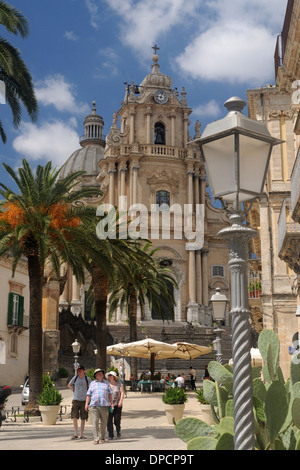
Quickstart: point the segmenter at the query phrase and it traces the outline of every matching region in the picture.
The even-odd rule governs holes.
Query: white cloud
[[[224,81],[240,83],[251,82],[258,86],[274,75],[273,57],[275,48],[276,37],[282,26],[286,4],[285,6],[281,0],[274,0],[270,2],[266,0],[253,0],[249,2],[237,0],[216,0],[212,2],[207,2],[208,9],[206,13],[209,19],[207,28],[198,32],[190,44],[186,46],[184,52],[177,57],[176,62],[183,71],[195,79],[202,79],[220,82]]]
[[[216,102],[217,101],[213,99],[208,102],[209,103],[202,104],[198,106],[193,109],[193,115],[198,116],[202,117],[201,118],[205,117],[209,117],[213,118],[219,116],[221,112],[220,105]]]
[[[163,36],[169,35],[175,37],[180,35],[183,52],[178,51],[178,55],[174,62],[184,74],[194,79],[201,79],[219,82],[225,81],[229,82],[261,84],[266,80],[270,80],[274,73],[273,58],[275,47],[276,38],[282,27],[287,2],[280,0],[253,0],[249,1],[239,0],[106,0],[107,5],[120,17],[120,36],[123,43],[131,48],[142,58],[149,57],[149,46],[159,42]]]
[[[78,40],[78,36],[72,31],[66,31],[64,35],[65,38],[71,41],[76,41]]]
[[[101,58],[100,66],[96,68],[96,73],[93,75],[97,78],[104,78],[108,76],[116,76],[118,73],[118,65],[119,57],[118,55],[113,48],[109,47],[102,49],[99,50],[99,55]]]
[[[66,82],[64,76],[57,74],[59,75],[49,76],[44,80],[37,83],[35,89],[37,98],[40,103],[46,106],[52,105],[59,111],[66,111],[81,114],[89,112],[90,108],[87,104],[78,102],[77,104],[76,99],[74,92],[72,88],[72,84]]]
[[[197,7],[201,4],[201,0],[137,0],[106,0],[107,5],[114,10],[121,18],[121,38],[123,43],[131,47],[142,57],[149,57],[149,46],[153,45],[161,35],[166,35],[174,27],[179,24],[184,22],[187,18],[192,17],[196,14]]]
[[[223,81],[244,83],[251,82],[258,82],[257,85],[261,84],[270,77],[273,65],[273,57],[275,46],[274,37],[263,27],[243,24],[232,22],[225,25],[221,28],[217,25],[213,27],[206,32],[197,37],[176,60],[181,69],[190,74],[191,78],[209,80],[218,82]]]
[[[46,122],[38,126],[31,123],[23,123],[20,129],[22,133],[12,141],[13,148],[24,157],[31,161],[40,160],[52,161],[54,165],[60,166],[65,162],[72,152],[79,148],[79,138],[75,129],[76,121],[73,117],[68,123],[60,121]]]
[[[98,18],[98,6],[96,1],[94,0],[85,0],[85,3],[87,8],[90,15],[90,22],[92,26],[93,26],[96,30],[98,26],[97,22]]]

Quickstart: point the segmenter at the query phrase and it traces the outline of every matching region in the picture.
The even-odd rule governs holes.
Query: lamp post
[[[72,344],[73,354],[74,352],[75,366],[75,375],[77,375],[78,361],[78,357],[80,350],[81,345],[80,344],[77,340],[76,338],[75,340]]]
[[[216,288],[214,293],[211,298],[213,317],[214,320],[217,324],[217,329],[213,330],[216,334],[216,340],[213,342],[215,347],[216,353],[216,360],[222,364],[223,355],[222,352],[222,338],[221,338],[223,330],[220,327],[221,322],[223,322],[225,318],[226,310],[227,303],[228,301],[226,296],[220,292],[220,288]]]
[[[225,102],[228,113],[226,117],[207,126],[200,139],[195,140],[199,145],[206,169],[209,184],[213,197],[221,200],[223,205],[230,214],[230,219],[231,226],[220,231],[219,235],[228,241],[229,247],[229,265],[231,273],[231,294],[233,379],[235,450],[252,450],[254,446],[254,429],[251,366],[250,315],[247,291],[247,254],[249,241],[257,235],[256,231],[245,225],[242,206],[244,202],[255,200],[262,193],[273,146],[283,142],[272,137],[262,122],[255,121],[245,116],[242,111],[246,103],[238,97],[234,97]]]

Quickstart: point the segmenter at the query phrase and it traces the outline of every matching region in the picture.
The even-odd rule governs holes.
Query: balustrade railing
[[[289,243],[288,240],[290,238],[296,233],[300,233],[300,224],[295,222],[292,218],[291,211],[291,202],[290,198],[285,198],[283,201],[278,221],[278,253],[282,254],[286,249],[286,243]]]

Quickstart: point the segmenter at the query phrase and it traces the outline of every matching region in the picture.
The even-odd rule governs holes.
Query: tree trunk
[[[43,343],[42,320],[42,284],[43,286],[42,268],[37,255],[28,256],[29,291],[30,293],[29,320],[29,373],[30,389],[29,402],[27,408],[33,413],[35,409],[38,410],[38,404],[37,397],[42,391],[43,361]]]
[[[97,347],[96,366],[98,368],[100,368],[106,371],[106,365],[107,363],[106,358],[107,336],[106,310],[107,302],[107,298],[108,286],[107,279],[104,275],[102,271],[98,267],[94,267],[92,278],[92,282],[94,293],[95,308],[96,328],[96,343]]]
[[[136,293],[135,291],[130,294],[129,315],[130,337],[130,342],[138,341],[137,340],[137,300]],[[137,377],[138,371],[138,358],[132,357],[131,359],[130,357],[130,362],[131,372],[136,379],[139,377]]]

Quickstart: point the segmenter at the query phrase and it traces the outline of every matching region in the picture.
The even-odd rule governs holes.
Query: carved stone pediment
[[[175,178],[170,172],[163,171],[159,173],[158,172],[153,174],[152,176],[147,179],[147,183],[150,185],[152,193],[156,191],[159,187],[160,190],[163,187],[168,187],[170,191],[173,195],[175,195],[179,189],[179,179]]]

